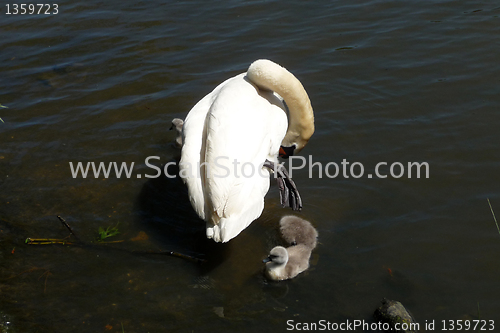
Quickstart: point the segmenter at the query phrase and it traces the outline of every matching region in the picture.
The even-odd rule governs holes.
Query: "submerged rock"
[[[84,82],[87,76],[87,71],[85,66],[81,63],[63,63],[55,66],[51,69],[38,74],[37,80],[47,87],[56,88],[62,88],[69,85]]]
[[[413,317],[409,312],[400,302],[392,300],[383,299],[380,307],[375,310],[374,315],[375,320],[379,322],[386,323],[390,325],[392,331],[400,333],[413,333],[418,332],[414,329],[418,325],[411,325],[416,323]]]

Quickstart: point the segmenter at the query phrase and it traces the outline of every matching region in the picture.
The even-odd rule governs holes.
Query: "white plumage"
[[[262,165],[266,160],[276,163],[280,147],[285,142],[284,138],[288,137],[287,147],[294,147],[296,152],[303,148],[314,131],[312,111],[308,97],[299,81],[284,68],[268,60],[258,60],[251,65],[247,73],[240,74],[223,82],[194,106],[186,117],[183,127],[183,143],[179,173],[188,187],[190,201],[197,214],[207,222],[207,237],[219,242],[226,242],[235,237],[263,212],[264,197],[268,190],[270,170]],[[295,125],[292,134],[289,127],[285,107],[281,97],[269,90],[275,91],[283,96],[290,110],[290,115],[295,114],[295,121],[300,122],[300,118],[309,123],[303,126],[310,131],[304,135],[304,129]],[[297,96],[297,86],[301,89],[297,99],[308,99],[299,103],[293,100],[289,103],[286,96]]]

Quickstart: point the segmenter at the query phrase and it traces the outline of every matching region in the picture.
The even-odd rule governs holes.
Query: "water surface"
[[[498,290],[500,237],[488,204],[500,215],[499,166],[500,114],[499,5],[488,1],[369,1],[356,3],[343,1],[229,1],[210,3],[203,1],[78,2],[71,0],[59,5],[58,15],[7,15],[3,6],[0,21],[0,103],[6,107],[0,114],[0,202],[0,325],[6,332],[123,332],[143,332],[286,331],[288,319],[297,322],[368,320],[383,297],[399,300],[410,309],[418,322],[449,319],[500,319],[500,296]],[[69,162],[135,162],[135,173],[155,173],[144,164],[147,156],[159,156],[156,165],[174,160],[178,153],[172,145],[175,134],[168,130],[173,117],[183,118],[194,104],[222,81],[243,71],[258,58],[272,59],[295,73],[309,93],[315,112],[317,131],[301,155],[322,163],[361,162],[371,174],[378,162],[428,162],[431,173],[429,179],[360,177],[319,178],[318,169],[297,171],[294,176],[304,200],[302,215],[319,229],[319,244],[312,256],[311,269],[291,282],[269,283],[263,278],[261,261],[276,243],[276,222],[289,211],[280,207],[275,186],[268,192],[264,214],[232,242],[222,245],[204,240],[203,226],[191,209],[184,186],[176,179],[72,177]],[[118,227],[120,244],[82,246],[27,246],[26,237],[65,238],[69,233],[55,216],[62,216],[80,238],[88,242],[95,239],[99,227]],[[176,257],[136,252],[170,250],[208,258],[209,264],[201,265]]]

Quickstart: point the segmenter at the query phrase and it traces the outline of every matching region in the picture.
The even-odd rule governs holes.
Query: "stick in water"
[[[499,233],[500,235],[500,228],[499,226],[493,210],[490,202],[489,198],[487,198],[488,203],[493,216],[495,222]]]
[[[80,240],[78,236],[76,236],[76,235],[68,224],[61,216],[57,215],[57,217],[62,223],[69,231],[77,240]]]

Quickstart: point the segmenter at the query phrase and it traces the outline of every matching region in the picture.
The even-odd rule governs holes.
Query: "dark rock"
[[[414,333],[418,331],[414,329],[419,326],[411,324],[415,324],[415,320],[409,312],[400,302],[392,300],[383,299],[380,307],[376,309],[374,313],[374,317],[377,322],[386,323],[390,325],[392,331],[400,333]]]

